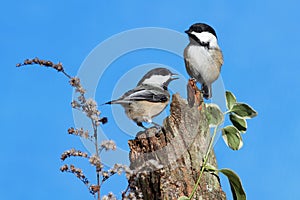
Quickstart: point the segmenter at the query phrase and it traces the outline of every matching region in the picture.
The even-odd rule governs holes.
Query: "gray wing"
[[[132,102],[133,101],[140,101],[159,102],[165,102],[169,100],[169,95],[168,91],[155,87],[150,87],[146,85],[142,85],[129,91],[124,94],[123,96],[116,100],[110,102],[113,104],[128,104]]]

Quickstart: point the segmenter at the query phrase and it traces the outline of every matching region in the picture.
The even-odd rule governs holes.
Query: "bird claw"
[[[154,125],[153,127],[149,127],[151,128],[155,128],[155,135],[159,134],[162,130],[164,133],[164,127],[163,127],[160,125],[154,122],[148,122]],[[146,130],[150,129],[146,127],[145,127],[142,122],[137,122],[136,124],[140,127],[144,128]]]
[[[146,130],[148,129],[141,123],[143,122],[136,122],[136,124],[140,127],[144,128]]]
[[[152,122],[152,123],[156,129],[156,133],[154,134],[157,134],[161,132],[162,130],[163,132],[163,127],[160,125],[154,122]]]

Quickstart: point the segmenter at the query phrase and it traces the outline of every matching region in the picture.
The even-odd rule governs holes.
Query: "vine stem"
[[[214,143],[214,141],[219,125],[219,123],[215,128],[209,144],[209,146],[205,155],[203,163],[201,169],[200,174],[195,185],[194,186],[193,190],[191,194],[191,195],[187,198],[191,200],[193,197],[197,189],[201,179],[203,173],[208,160],[209,155],[211,151],[213,143]]]
[[[231,112],[231,110],[227,110],[227,111],[223,113],[224,116],[229,113]]]

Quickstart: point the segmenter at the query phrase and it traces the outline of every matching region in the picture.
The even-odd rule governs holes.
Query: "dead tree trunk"
[[[170,116],[165,119],[163,125],[164,129],[159,133],[155,127],[142,132],[139,132],[134,140],[129,140],[130,154],[130,168],[136,172],[129,180],[130,191],[141,191],[144,200],[151,200],[158,199],[167,200],[176,199],[184,195],[189,197],[197,180],[201,167],[210,139],[210,135],[209,128],[205,113],[205,106],[199,111],[196,106],[189,108],[187,101],[183,99],[176,93],[172,99]],[[226,199],[225,193],[222,191],[219,180],[217,176],[206,171],[202,177],[200,184],[194,196],[194,199],[203,199],[211,200],[213,199],[222,200]],[[208,163],[216,167],[217,164],[214,152],[211,151]]]

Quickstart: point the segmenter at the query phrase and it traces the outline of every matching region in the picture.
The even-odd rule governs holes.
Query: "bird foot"
[[[152,122],[152,123],[156,129],[156,134],[161,133],[159,132],[163,131],[163,127],[160,125],[154,122]]]
[[[136,122],[136,124],[140,127],[144,128],[146,130],[148,129],[141,123],[143,122]]]
[[[160,125],[154,122],[148,122],[154,126],[148,128],[144,126],[142,122],[137,122],[136,124],[140,127],[144,128],[146,131],[151,128],[155,128],[155,132],[154,134],[156,135],[160,133],[161,131],[164,132],[164,127],[163,127]]]

